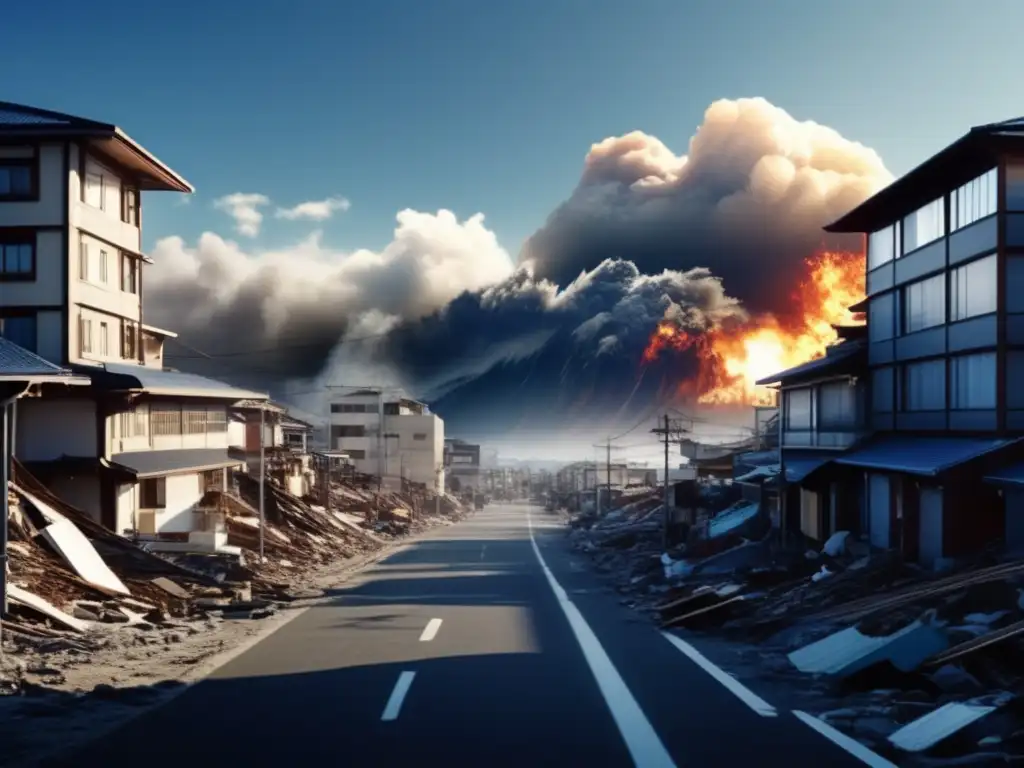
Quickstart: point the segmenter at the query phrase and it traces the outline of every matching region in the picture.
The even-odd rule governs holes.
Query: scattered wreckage
[[[875,551],[845,531],[837,532],[819,551],[793,552],[776,545],[767,516],[755,504],[739,501],[716,514],[703,513],[683,531],[683,542],[664,552],[662,546],[663,505],[654,492],[601,516],[579,515],[570,520],[572,543],[591,556],[598,570],[614,580],[630,605],[649,614],[662,628],[707,633],[724,641],[763,678],[801,680],[799,691],[817,702],[820,717],[900,765],[963,765],[1000,764],[1024,760],[1024,561],[989,552],[936,573],[902,562],[896,553]]]

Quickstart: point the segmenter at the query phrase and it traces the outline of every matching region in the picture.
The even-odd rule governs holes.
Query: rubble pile
[[[895,552],[875,552],[847,532],[838,532],[818,551],[795,553],[778,548],[764,534],[763,521],[744,510],[741,502],[687,533],[686,542],[661,552],[660,509],[651,501],[647,511],[619,508],[600,520],[575,518],[569,535],[576,548],[591,555],[599,569],[609,575],[633,606],[647,611],[661,626],[713,634],[736,652],[737,662],[754,677],[792,683],[793,695],[815,701],[804,708],[826,710],[818,716],[900,765],[1001,765],[1024,758],[1024,561],[1001,562],[991,553],[937,572],[902,562]]]

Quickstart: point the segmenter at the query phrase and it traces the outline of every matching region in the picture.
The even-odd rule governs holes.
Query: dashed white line
[[[793,713],[796,717],[871,768],[898,768],[895,764],[887,760],[855,740],[847,736],[823,721],[805,712],[793,710]]]
[[[534,538],[531,516],[528,511],[527,520],[531,544],[539,564],[567,619],[609,709],[616,723],[637,768],[675,768],[675,764],[648,720],[585,619],[550,571]]]
[[[442,624],[442,619],[438,618],[433,618],[428,622],[419,639],[422,642],[428,642],[433,640],[437,634]]]
[[[398,717],[404,700],[411,686],[416,673],[413,671],[402,671],[398,679],[381,716],[381,721],[395,721]]]
[[[774,706],[755,694],[740,683],[731,675],[718,667],[697,651],[694,647],[677,636],[663,631],[663,636],[679,650],[760,716],[765,717],[776,717],[778,713]]]

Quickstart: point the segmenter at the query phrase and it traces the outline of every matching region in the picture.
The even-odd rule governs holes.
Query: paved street
[[[332,595],[330,604],[313,607],[173,701],[53,765],[137,766],[139,761],[204,766],[225,760],[244,766],[370,765],[429,764],[456,766],[723,766],[864,765],[788,711],[777,710],[711,668],[687,655],[649,623],[628,612],[570,552],[551,515],[533,507],[493,505],[457,526],[438,530],[392,555]]]

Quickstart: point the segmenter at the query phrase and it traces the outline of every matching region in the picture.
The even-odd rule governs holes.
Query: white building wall
[[[227,438],[229,447],[242,449],[245,445],[246,424],[243,422],[231,419],[228,424],[228,429]]]
[[[399,434],[397,440],[393,438],[388,441],[388,467],[386,473],[389,477],[398,477],[400,472],[410,481],[423,483],[432,488],[443,487],[443,470],[439,473],[443,463],[444,423],[436,414],[409,414],[385,417],[384,425],[385,433]]]
[[[194,528],[193,510],[203,496],[200,473],[167,476],[165,480],[165,508],[157,511],[156,518],[157,532],[189,532]]]
[[[16,457],[23,461],[52,461],[65,455],[76,457],[97,457],[97,432],[96,405],[93,400],[84,398],[53,399],[23,398],[17,404]]]
[[[126,531],[133,530],[136,524],[135,516],[138,500],[138,486],[134,484],[122,484],[117,487],[116,498],[116,533],[122,534]]]

